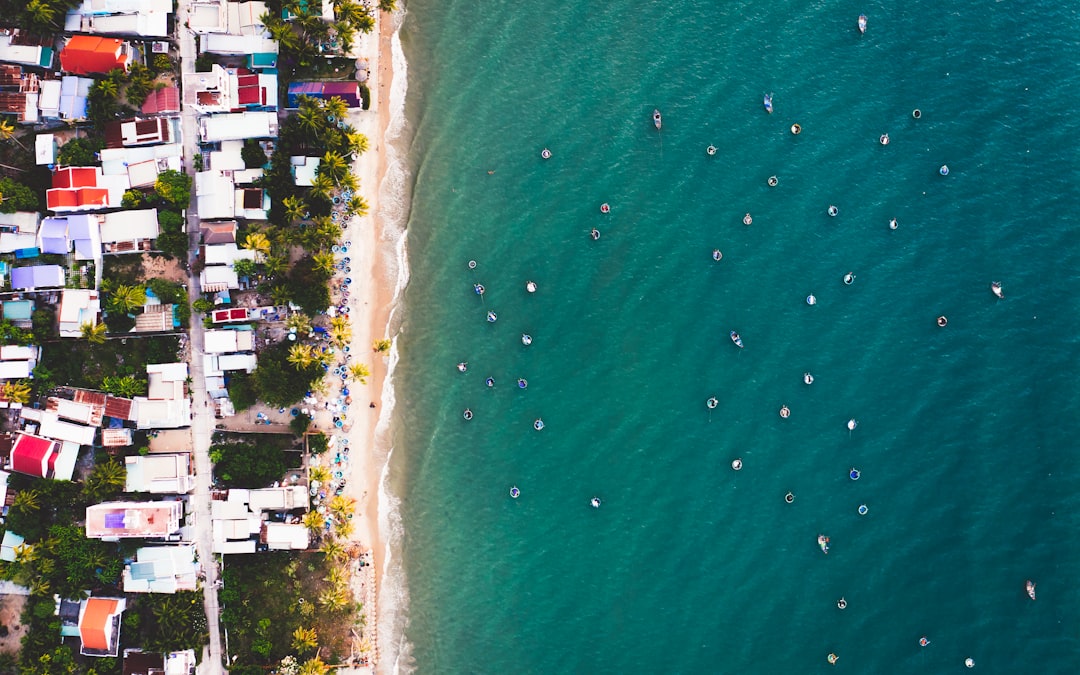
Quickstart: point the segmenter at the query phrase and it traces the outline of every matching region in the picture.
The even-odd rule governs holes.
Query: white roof
[[[72,480],[75,468],[78,458],[80,443],[65,441],[61,443],[60,450],[53,465],[55,480]]]
[[[205,245],[205,264],[209,266],[212,265],[231,265],[236,261],[241,259],[256,260],[256,251],[245,249],[241,249],[234,243],[228,243],[226,244]]]
[[[253,512],[270,511],[280,511],[305,508],[310,504],[307,489],[304,485],[291,486],[250,490],[248,496],[249,509]]]
[[[184,494],[194,489],[194,478],[191,474],[190,454],[186,453],[176,454],[154,454],[143,456],[125,456],[126,476],[125,492],[148,492],[158,494]]]
[[[37,244],[36,234],[30,233],[14,233],[4,232],[0,234],[0,253],[11,253],[17,250],[31,248],[35,248]]]
[[[265,523],[267,547],[273,550],[302,550],[308,548],[309,538],[308,529],[302,524],[291,524],[271,522]]]
[[[317,169],[322,159],[318,157],[292,156],[289,163],[293,166],[295,181],[296,186],[311,186],[315,177]]]
[[[95,407],[91,405],[83,403],[78,403],[72,400],[56,398],[49,398],[55,407],[55,412],[59,417],[86,425],[89,425],[94,415]]]
[[[41,416],[39,434],[44,437],[62,441],[67,441],[80,445],[93,445],[96,428],[72,423],[61,420],[56,412],[44,411]]]
[[[137,412],[136,427],[142,429],[180,428],[189,426],[191,419],[190,400],[186,398],[163,400],[151,400],[144,397],[134,397]]]
[[[58,118],[61,98],[61,81],[57,80],[44,80],[39,82],[39,99],[38,104],[42,117]]]
[[[159,234],[159,228],[156,209],[142,209],[113,212],[103,215],[100,231],[102,244],[145,239],[156,239]]]
[[[194,543],[175,546],[146,547],[137,549],[134,562],[126,566],[123,575],[123,591],[128,592],[174,593],[179,590],[194,590],[197,584],[197,574],[199,567],[196,559]]]
[[[149,364],[145,367],[148,374],[155,373],[159,373],[164,381],[171,382],[187,380],[188,374],[188,364],[185,362],[173,362],[175,363]]]
[[[200,274],[200,284],[204,292],[214,292],[226,289],[239,289],[239,279],[237,274],[230,265],[215,265],[205,267]]]
[[[236,338],[238,331],[230,330],[208,330],[204,332],[204,352],[208,354],[215,354],[232,353],[237,351],[237,340]]]
[[[85,289],[62,289],[60,305],[59,318],[60,323],[77,322],[83,317],[84,310],[96,310],[100,308],[100,304],[97,291]]]
[[[213,545],[213,552],[223,554],[246,553],[256,553],[256,543],[254,540],[232,541],[225,541],[215,539]]]
[[[218,368],[222,371],[232,371],[243,370],[249,373],[255,370],[257,363],[257,357],[253,354],[226,354],[218,356]]]
[[[5,361],[22,361],[35,360],[40,357],[40,347],[32,345],[4,345],[0,347],[0,360]]]
[[[8,227],[15,227],[19,233],[31,233],[36,234],[38,228],[41,220],[41,214],[36,212],[26,211],[19,211],[12,213],[0,213],[0,225]]]
[[[232,218],[234,214],[234,205],[233,194],[234,186],[231,173],[214,170],[196,173],[195,188],[197,200],[197,208],[200,219],[205,220],[215,218]]]
[[[270,138],[276,136],[276,113],[264,111],[245,111],[247,112],[219,114],[203,117],[200,121],[200,136],[202,141],[207,143],[228,140],[255,138]]]
[[[33,369],[33,362],[29,361],[2,361],[0,364],[0,380],[17,379],[22,379],[30,377]]]
[[[39,134],[35,140],[35,156],[37,165],[46,165],[55,163],[56,147],[55,136],[52,134]]]

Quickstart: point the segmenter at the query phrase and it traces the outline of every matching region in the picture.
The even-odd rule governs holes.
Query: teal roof
[[[267,68],[275,68],[277,64],[278,55],[274,53],[259,52],[250,54],[248,60],[249,67],[254,68],[266,69]]]
[[[29,300],[22,300],[18,301],[8,301],[3,303],[3,318],[7,320],[16,321],[27,321],[31,319],[32,312],[34,311],[34,303]]]
[[[53,60],[53,49],[48,47],[42,47],[39,65],[44,68],[51,68]]]

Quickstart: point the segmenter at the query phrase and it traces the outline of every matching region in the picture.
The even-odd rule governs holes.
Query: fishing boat
[[[772,103],[773,93],[764,95],[763,104],[766,112],[771,114],[773,111],[773,101]]]
[[[830,538],[824,535],[818,535],[818,544],[821,549],[823,553],[828,554]]]
[[[993,281],[991,284],[991,288],[992,292],[996,297],[1000,299],[1004,299],[1003,289],[1001,282]]]
[[[653,122],[655,127],[658,131],[661,130],[662,124],[662,117],[660,112],[658,109],[654,109],[652,116]]]
[[[857,22],[858,27],[860,34],[865,33],[867,26],[867,19],[866,15],[859,15]]]
[[[1026,580],[1026,591],[1030,599],[1034,601],[1036,598],[1036,594],[1035,590],[1036,588],[1036,584],[1030,580]]]
[[[740,335],[735,331],[730,331],[730,338],[735,345],[740,348],[743,348],[743,342]]]

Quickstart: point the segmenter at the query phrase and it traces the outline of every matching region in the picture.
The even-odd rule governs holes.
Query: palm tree
[[[352,216],[362,217],[367,215],[369,211],[369,206],[365,199],[360,195],[354,194],[349,200],[347,204],[347,210],[350,214]]]
[[[50,587],[50,581],[45,577],[39,575],[30,580],[29,589],[31,596],[38,597],[49,595]]]
[[[328,574],[323,580],[335,588],[343,587],[347,587],[348,575],[347,571],[343,568],[339,566],[330,567]]]
[[[302,522],[307,529],[313,534],[317,535],[323,530],[324,524],[324,517],[316,511],[309,511],[303,517]]]
[[[110,295],[109,304],[111,310],[121,313],[127,314],[144,305],[147,299],[145,288],[141,286],[120,284],[116,286]]]
[[[331,612],[339,611],[345,608],[348,604],[349,600],[347,590],[340,588],[329,588],[322,591],[319,596],[319,603],[326,609]],[[305,673],[302,667],[301,673]]]
[[[348,367],[348,372],[351,378],[362,384],[367,384],[367,378],[371,375],[370,371],[366,365],[361,363],[354,363]]]
[[[347,134],[348,151],[357,156],[361,155],[369,149],[369,138],[360,132]]]
[[[328,277],[333,274],[335,263],[335,259],[333,254],[324,251],[316,253],[312,256],[313,260],[314,270],[324,273]]]
[[[81,325],[80,331],[81,337],[93,344],[102,344],[105,342],[106,328],[105,324],[97,324],[85,323]]]
[[[269,293],[272,302],[276,305],[285,305],[290,301],[292,296],[288,286],[282,284],[278,284],[271,287]]]
[[[46,32],[50,29],[56,29],[55,25],[56,9],[48,4],[47,0],[29,0],[24,10],[25,17],[32,28]]]
[[[354,524],[352,520],[338,520],[332,526],[335,537],[342,539],[349,539],[354,532],[355,528]]]
[[[358,188],[358,182],[355,176],[351,173],[347,173],[342,175],[337,182],[338,187],[342,190],[355,192]]]
[[[343,21],[339,21],[334,23],[333,27],[339,41],[341,51],[346,54],[352,51],[354,43],[356,32],[351,23]]]
[[[288,268],[288,261],[284,256],[276,255],[267,256],[263,263],[263,272],[269,277],[275,277],[285,272]]]
[[[314,197],[321,199],[328,200],[336,186],[334,181],[324,173],[319,172],[314,178],[310,187],[310,194]]]
[[[37,490],[29,489],[31,490],[23,490],[16,493],[12,507],[24,513],[30,513],[38,511],[41,507],[40,494]]]
[[[383,353],[388,352],[392,345],[392,340],[383,338],[385,339],[376,339],[373,344],[373,350],[378,353]]]
[[[331,478],[331,474],[328,468],[321,466],[311,466],[308,471],[308,477],[309,483],[316,482],[323,484],[327,483]]]
[[[126,483],[126,467],[114,458],[107,461],[96,463],[92,472],[84,484],[84,493],[93,501],[99,501],[121,491]]]
[[[15,135],[16,128],[8,121],[6,117],[0,117],[0,140],[4,141],[13,140],[24,149],[26,149],[26,147]]]
[[[146,380],[129,375],[123,376],[105,376],[102,381],[101,385],[101,389],[108,393],[118,396],[128,398],[144,394],[146,392],[148,384]]]
[[[343,495],[336,495],[328,502],[328,510],[333,517],[346,520],[355,513],[356,501],[353,497],[347,497]]]
[[[343,121],[348,112],[348,106],[342,98],[334,96],[324,102],[324,109],[328,117],[333,116],[336,121]]]
[[[329,669],[325,663],[317,656],[316,657],[307,661],[300,667],[298,675],[325,675],[328,673]],[[347,600],[343,602],[343,607],[347,602]]]
[[[284,209],[286,218],[291,222],[304,219],[308,209],[306,204],[301,198],[291,195],[284,198],[281,202]]]
[[[313,348],[308,344],[293,344],[289,349],[287,361],[299,370],[303,370],[312,365],[315,361],[315,354]]]
[[[19,565],[29,565],[38,559],[38,553],[34,546],[25,543],[14,546],[14,562]]]
[[[331,341],[335,346],[343,347],[350,343],[352,338],[350,321],[345,317],[341,316],[337,316],[332,319],[329,333]]]
[[[98,80],[93,86],[92,89],[96,88],[102,99],[115,99],[119,94],[119,88],[117,82],[111,78],[107,78],[102,80]]]
[[[324,555],[326,559],[335,562],[341,562],[347,557],[347,553],[342,545],[334,539],[328,539],[321,545],[321,551]]]
[[[305,103],[315,100],[308,97],[301,97],[300,102],[300,107],[297,117],[299,124],[301,130],[306,131],[317,137],[321,136],[326,127],[326,122],[325,115],[317,103],[311,104]]]
[[[296,312],[286,317],[285,324],[289,330],[293,330],[301,335],[306,335],[311,332],[312,326],[310,318],[305,314],[301,312]]]
[[[317,174],[325,174],[332,180],[337,183],[344,174],[347,173],[348,166],[341,154],[328,150],[321,159],[317,169]]]
[[[11,403],[26,404],[30,401],[32,388],[30,384],[27,380],[21,380],[17,381],[10,381],[4,382],[2,387],[0,387],[0,397]]]
[[[249,232],[242,243],[242,247],[246,249],[255,251],[260,256],[264,257],[270,253],[271,247],[269,238],[263,232]]]
[[[293,633],[292,649],[301,654],[317,649],[318,645],[318,636],[315,627],[305,629],[302,626],[297,628]]]

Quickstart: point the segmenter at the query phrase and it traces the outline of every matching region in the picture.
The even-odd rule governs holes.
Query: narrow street
[[[199,675],[217,675],[224,672],[218,593],[219,567],[214,557],[210,511],[210,490],[212,482],[212,468],[209,451],[214,424],[213,409],[206,391],[203,366],[204,330],[200,317],[193,314],[190,331],[189,372],[191,380],[190,390],[192,399],[191,448],[196,474],[196,487],[189,500],[189,510],[193,517],[197,555],[204,571],[204,604],[209,635],[209,643],[199,667]],[[181,74],[195,72],[196,51],[194,33],[187,27],[191,0],[178,0],[176,14]],[[188,289],[189,301],[193,302],[201,296],[198,274],[194,272],[199,239],[199,222],[193,185],[187,215],[187,230],[189,237],[189,276]],[[195,170],[194,159],[198,151],[196,115],[191,106],[182,106],[181,118],[183,135],[185,169],[194,181]]]

